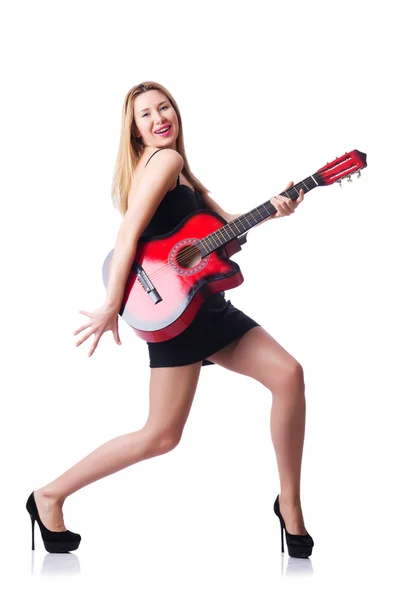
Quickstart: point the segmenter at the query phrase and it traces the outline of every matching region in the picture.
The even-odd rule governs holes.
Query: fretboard
[[[258,224],[264,221],[277,211],[269,200],[235,219],[202,239],[195,245],[200,249],[202,258],[239,236]],[[295,201],[299,196],[299,190],[303,189],[305,193],[315,188],[318,184],[313,175],[309,177],[279,194]]]

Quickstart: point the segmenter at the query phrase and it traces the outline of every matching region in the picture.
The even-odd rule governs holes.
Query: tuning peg
[[[357,173],[357,180],[360,176],[361,178],[361,171],[360,169]]]
[[[342,179],[338,180],[339,186],[342,187],[342,180],[340,180]]]
[[[348,174],[347,179],[348,182],[352,182],[351,175],[349,175]]]

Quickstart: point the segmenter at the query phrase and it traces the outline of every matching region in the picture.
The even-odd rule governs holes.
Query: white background
[[[2,477],[1,514],[1,570],[12,586],[6,597],[17,597],[22,585],[34,597],[102,592],[117,597],[148,599],[243,598],[333,596],[349,597],[377,589],[385,599],[392,596],[396,528],[395,465],[396,342],[395,245],[396,207],[395,182],[395,33],[390,2],[286,2],[198,3],[142,2],[5,2],[1,12],[2,94],[1,98],[2,300],[3,357],[1,439]],[[106,298],[101,276],[102,262],[113,245],[122,219],[110,202],[110,187],[118,144],[122,103],[129,88],[145,80],[155,80],[170,90],[181,109],[187,155],[192,171],[211,191],[212,197],[228,212],[245,212],[283,190],[290,180],[299,181],[353,148],[367,153],[368,165],[358,181],[313,190],[293,215],[250,230],[244,249],[233,257],[244,273],[244,285],[225,293],[233,304],[260,322],[304,366],[307,395],[306,433],[302,472],[302,504],[306,527],[316,543],[310,560],[281,558],[279,524],[272,507],[280,486],[269,426],[271,393],[258,383],[215,366],[202,369],[196,396],[180,445],[171,453],[138,464],[92,484],[69,497],[63,506],[66,527],[83,535],[80,549],[68,556],[46,554],[36,525],[36,552],[30,550],[30,520],[24,505],[31,491],[48,483],[105,441],[142,427],[148,414],[149,359],[146,344],[120,319],[121,348],[106,332],[92,358],[86,357],[92,340],[75,349],[73,331],[87,320],[78,310],[95,310]]]

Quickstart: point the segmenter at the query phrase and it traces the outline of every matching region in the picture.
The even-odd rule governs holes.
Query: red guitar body
[[[211,210],[199,210],[185,219],[170,234],[155,236],[148,241],[139,242],[134,262],[139,264],[154,286],[162,300],[155,302],[137,279],[137,274],[133,268],[127,281],[124,299],[119,313],[127,323],[132,326],[138,336],[150,342],[165,341],[181,333],[192,321],[200,307],[210,294],[239,286],[244,280],[238,265],[227,258],[241,249],[238,239],[234,239],[222,248],[202,258],[192,245],[202,238],[216,231],[227,222]],[[111,263],[112,250],[105,261],[103,269],[103,276],[106,286]],[[178,257],[186,255],[186,248],[191,248],[188,265]]]

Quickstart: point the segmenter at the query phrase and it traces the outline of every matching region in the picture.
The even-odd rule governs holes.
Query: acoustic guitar
[[[276,213],[276,209],[269,200],[227,223],[220,215],[208,209],[197,210],[183,220],[170,233],[154,236],[138,242],[135,256],[127,282],[119,314],[133,329],[138,336],[149,342],[158,342],[170,339],[183,332],[191,323],[204,301],[209,295],[239,286],[244,280],[238,264],[230,259],[247,240],[247,231]],[[280,194],[293,200],[298,199],[300,188],[306,193],[317,187],[332,184],[346,178],[351,182],[351,175],[355,173],[359,176],[366,165],[366,154],[355,150],[328,163],[316,172]],[[103,262],[102,277],[107,288],[113,253],[113,249]]]

